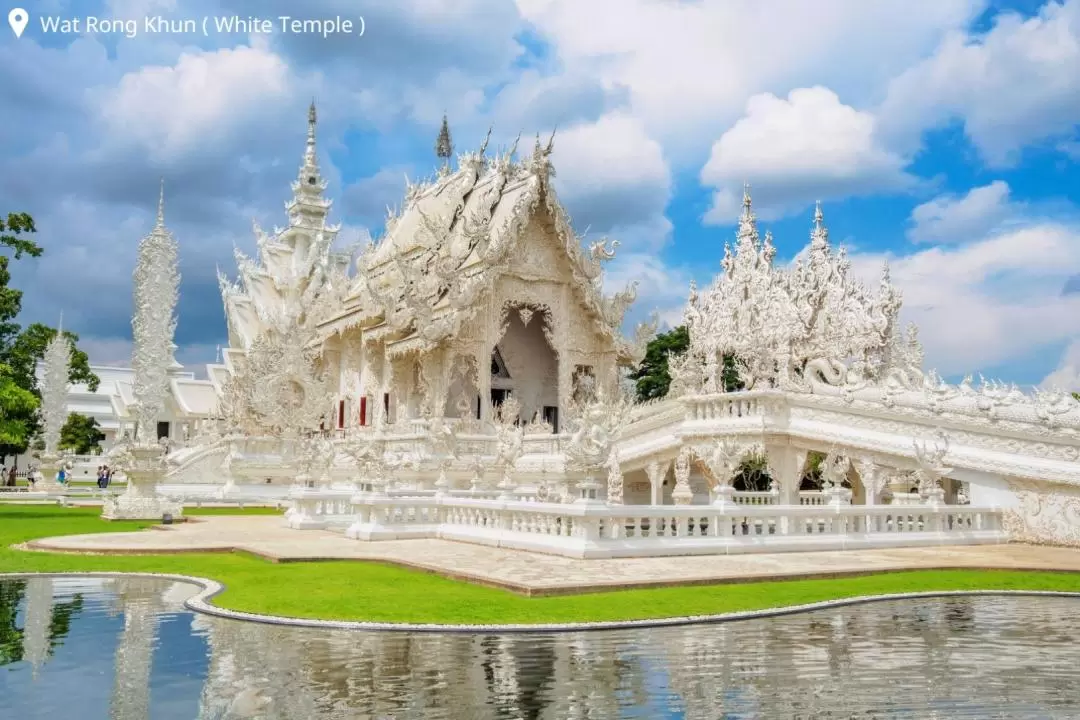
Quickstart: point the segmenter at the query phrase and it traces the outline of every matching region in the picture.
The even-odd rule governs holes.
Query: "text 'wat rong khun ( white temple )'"
[[[777,264],[771,236],[760,237],[747,193],[735,243],[725,250],[720,274],[708,289],[690,288],[685,314],[690,350],[670,360],[671,390],[664,399],[636,404],[627,392],[626,371],[640,363],[656,324],[639,326],[629,339],[620,330],[636,290],[602,293],[603,267],[615,257],[615,242],[583,247],[552,187],[551,141],[538,139],[531,152],[486,154],[486,145],[441,168],[433,181],[408,186],[401,211],[389,214],[383,239],[354,254],[331,251],[337,235],[316,155],[315,106],[310,110],[307,146],[287,209],[288,226],[268,234],[256,226],[257,258],[237,253],[238,278],[220,278],[230,342],[202,388],[189,381],[174,392],[214,391],[215,405],[162,460],[139,438],[120,443],[116,462],[135,478],[127,508],[106,508],[117,518],[156,512],[196,498],[264,497],[274,487],[291,503],[284,521],[297,530],[325,527],[359,541],[434,537],[583,558],[833,549],[1022,541],[1080,546],[1080,404],[1068,393],[1023,391],[995,382],[948,384],[925,367],[915,328],[898,324],[901,296],[884,267],[876,289],[856,281],[843,250],[830,246],[820,207],[814,214],[809,246],[792,265]],[[169,272],[147,262],[141,271],[165,290],[149,292],[144,278],[135,343],[144,374],[139,421],[150,425],[171,358],[172,306],[151,313],[144,304],[174,292]],[[761,483],[746,482],[756,462]]]

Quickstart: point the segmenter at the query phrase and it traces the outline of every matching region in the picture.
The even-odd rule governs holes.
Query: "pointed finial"
[[[515,155],[521,138],[521,133],[520,130],[507,154],[508,157],[511,157]]]
[[[58,329],[57,333],[62,336],[63,332],[63,312],[61,309],[59,316]]]
[[[549,154],[553,151],[553,146],[554,138],[556,134],[557,126],[554,126],[548,142],[546,147],[545,154]]]
[[[482,157],[485,153],[493,130],[493,125],[488,127],[487,133],[479,151],[479,155]]]
[[[158,206],[156,222],[158,227],[164,227],[164,180],[163,176],[160,180],[159,201]]]
[[[823,213],[820,199],[815,204],[814,222],[816,228],[821,228],[823,224]]]
[[[315,157],[317,116],[314,98],[309,106],[308,119],[308,124],[307,147],[304,159],[313,161]]]
[[[748,182],[744,183],[743,190],[744,190],[743,197],[743,204],[744,210],[749,211],[752,205],[751,196],[751,187]]]
[[[448,124],[447,114],[444,112],[440,129],[436,142],[435,148],[437,157],[444,161],[444,164],[448,165],[453,151],[452,140]]]

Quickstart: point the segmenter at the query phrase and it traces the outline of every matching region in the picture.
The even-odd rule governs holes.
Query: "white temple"
[[[600,241],[584,249],[552,187],[552,141],[537,142],[529,155],[465,153],[430,182],[408,186],[401,213],[389,213],[384,238],[357,254],[332,250],[338,231],[317,161],[315,106],[311,106],[306,149],[287,209],[288,225],[269,234],[256,226],[257,257],[237,253],[238,279],[220,278],[230,343],[204,383],[175,385],[179,405],[206,408],[209,386],[218,400],[212,420],[193,417],[191,437],[169,455],[169,486],[216,488],[219,497],[242,496],[253,485],[290,486],[290,526],[338,529],[359,540],[432,536],[584,557],[896,546],[1021,540],[1080,545],[1080,404],[1067,393],[1034,393],[993,382],[947,384],[924,367],[915,329],[898,327],[901,296],[885,269],[874,291],[855,280],[843,251],[831,248],[820,208],[815,212],[808,251],[794,266],[775,266],[771,237],[760,238],[747,192],[735,246],[727,248],[717,280],[706,290],[691,289],[685,315],[692,343],[688,354],[672,360],[673,390],[666,399],[635,405],[621,393],[621,373],[639,362],[656,326],[642,325],[629,340],[619,331],[636,289],[604,295],[601,275],[617,244]],[[736,487],[743,461],[763,456],[771,483],[766,490]],[[724,359],[733,357],[743,389],[724,387]],[[818,483],[806,484],[811,463]]]

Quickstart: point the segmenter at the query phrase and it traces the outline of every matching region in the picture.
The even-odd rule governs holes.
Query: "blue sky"
[[[346,241],[379,234],[386,206],[400,203],[405,176],[425,176],[435,168],[434,137],[445,110],[459,151],[475,148],[493,124],[493,147],[558,128],[555,144],[556,185],[579,230],[623,241],[607,280],[614,290],[632,278],[641,281],[638,320],[656,308],[668,322],[678,323],[689,279],[708,283],[730,238],[743,182],[750,182],[762,227],[772,230],[784,262],[807,241],[813,202],[822,200],[832,239],[848,246],[855,270],[872,282],[886,257],[905,296],[905,318],[919,323],[929,365],[954,378],[976,371],[1030,385],[1044,382],[1080,388],[1080,292],[1080,224],[1080,0],[1051,3],[943,0],[913,8],[907,0],[696,0],[403,0],[395,3],[324,0],[298,5],[280,0],[121,0],[82,2],[24,0],[32,20],[22,39],[0,32],[0,209],[33,213],[46,256],[16,265],[14,283],[26,291],[24,321],[55,321],[61,311],[98,363],[124,362],[130,350],[130,277],[137,242],[151,227],[159,177],[166,177],[167,221],[181,244],[183,282],[178,338],[184,363],[209,362],[226,336],[214,268],[233,270],[232,247],[252,250],[251,218],[268,227],[284,223],[283,205],[302,153],[307,103],[315,96],[320,113],[320,155]],[[156,35],[145,31],[145,16],[192,19],[257,12],[264,17],[364,17],[365,35]],[[128,19],[140,24],[137,37],[45,34],[39,23],[42,15]]]

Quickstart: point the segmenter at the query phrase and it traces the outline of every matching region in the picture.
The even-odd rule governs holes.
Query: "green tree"
[[[1076,400],[1080,401],[1080,392],[1073,392],[1072,395]]]
[[[672,378],[669,369],[669,358],[683,354],[689,350],[690,340],[688,329],[684,326],[679,326],[665,333],[660,333],[647,344],[645,356],[640,365],[629,377],[636,381],[637,399],[642,402],[653,399],[665,397],[669,391]],[[734,356],[725,355],[723,359],[722,378],[725,390],[731,393],[745,388],[739,377]]]
[[[70,413],[64,425],[61,429],[59,448],[68,449],[79,455],[86,455],[100,449],[100,444],[106,437],[100,428],[95,418],[77,413]]]
[[[38,397],[31,392],[21,387],[14,377],[10,367],[0,364],[0,447],[25,447],[29,441],[33,427],[26,419],[35,417],[39,402]]]
[[[689,334],[686,326],[679,326],[669,331],[657,334],[647,345],[645,356],[639,366],[629,377],[636,381],[637,400],[643,401],[665,397],[670,389],[671,379],[668,362],[670,356],[683,354],[689,349]]]

